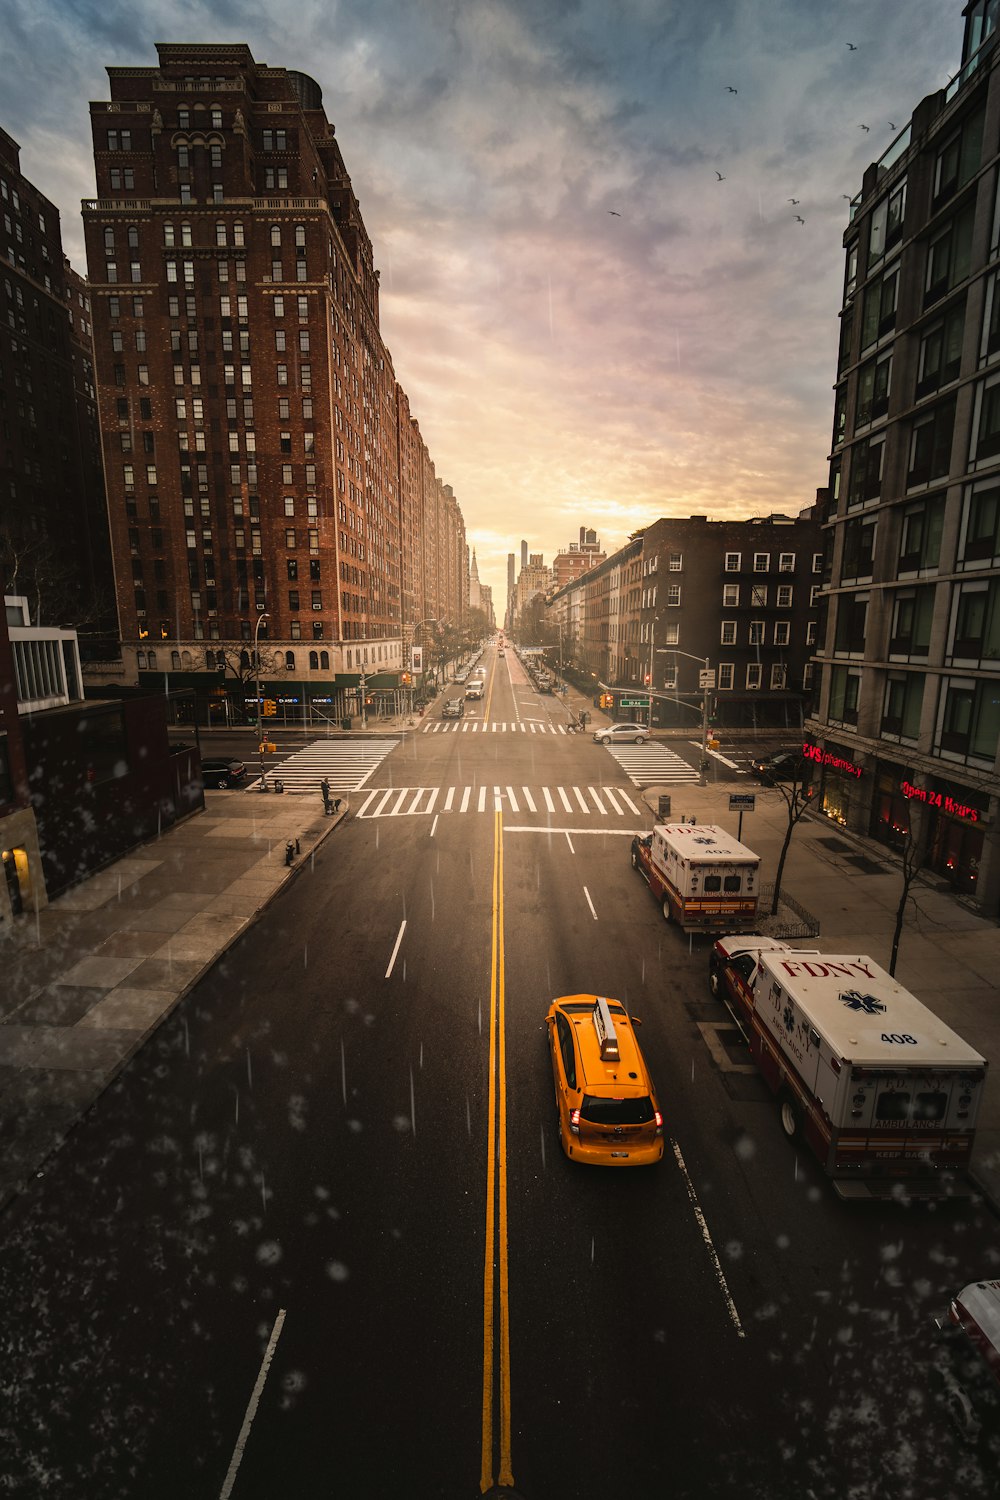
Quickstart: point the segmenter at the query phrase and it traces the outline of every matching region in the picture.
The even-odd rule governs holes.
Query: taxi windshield
[[[609,1098],[585,1095],[580,1110],[581,1117],[594,1124],[609,1125],[642,1124],[651,1122],[654,1118],[654,1109],[649,1096],[626,1098]]]

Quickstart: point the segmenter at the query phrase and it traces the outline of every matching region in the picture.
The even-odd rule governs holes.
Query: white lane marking
[[[570,830],[563,830],[567,839],[567,843],[571,853],[575,854],[575,851],[570,834]]]
[[[607,816],[609,812],[601,800],[596,790],[592,787],[587,788],[593,798],[598,810],[602,815]]]
[[[485,804],[487,792],[485,785],[480,787],[479,791],[478,806],[478,812],[485,812]]]
[[[359,817],[364,816],[365,811],[377,794],[378,790],[377,788],[370,791],[368,795],[358,811],[357,816]]]
[[[590,810],[578,787],[573,786],[572,790],[576,798],[582,812],[589,814]]]
[[[527,804],[529,810],[533,813],[537,811],[535,803],[528,788],[526,787],[522,787],[522,792]]]
[[[638,834],[644,836],[649,829],[620,829],[603,825],[587,828],[560,828],[545,824],[537,825],[510,825],[504,824],[504,833],[539,833],[550,836],[554,833],[562,833],[578,835],[593,835],[602,837],[617,836],[634,837]]]
[[[227,1500],[232,1492],[236,1477],[257,1408],[286,1315],[285,1309],[279,1309],[271,1334],[246,1411],[228,1471],[220,1495],[220,1500]]]
[[[619,790],[618,794],[622,799],[636,815],[642,816],[642,810],[636,805],[625,791]]]
[[[603,787],[602,792],[607,798],[615,812],[620,815],[623,815],[623,810],[617,801],[614,790],[608,787]]]
[[[408,789],[404,787],[400,792],[390,815],[398,815],[406,798]]]
[[[386,979],[390,977],[392,972],[397,955],[407,923],[406,919],[403,919],[396,940],[385,976]]]
[[[427,814],[432,812],[440,790],[440,788],[431,788],[428,804],[424,810]]]
[[[381,816],[386,806],[393,794],[393,788],[387,788],[375,811],[374,816]]]
[[[438,815],[435,814],[430,833],[430,837],[434,837],[437,825],[438,819]]]
[[[406,810],[407,814],[413,814],[417,811],[418,806],[422,799],[426,788],[416,788],[414,796],[409,806]],[[430,811],[429,807],[424,811]]]
[[[444,804],[443,811],[447,812],[451,811],[456,789],[455,787],[450,787]]]
[[[506,791],[510,804],[511,811],[516,812],[520,810],[512,787],[508,786]]]
[[[594,920],[597,921],[597,914],[592,901],[588,889],[584,885],[583,890],[589,907]]]
[[[555,812],[555,805],[547,787],[543,787],[542,790],[546,806],[548,812]]]
[[[706,747],[705,753],[715,759],[721,762],[731,769],[742,769],[739,763],[731,760],[721,754]],[[690,741],[689,743],[700,750],[701,748],[701,741]]]
[[[467,811],[472,790],[471,786],[464,789],[460,811],[463,813]]]
[[[563,788],[561,786],[556,789],[563,803],[564,807],[567,812],[573,812],[574,810]]]
[[[679,1146],[675,1141],[670,1141],[678,1165],[682,1173],[690,1200],[716,1275],[728,1312],[740,1338],[745,1338],[745,1333],[733,1299],[730,1292],[703,1213],[683,1159]]]

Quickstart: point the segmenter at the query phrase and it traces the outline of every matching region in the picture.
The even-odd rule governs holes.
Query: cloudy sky
[[[77,268],[85,268],[78,202],[94,192],[88,101],[108,98],[106,66],[156,65],[155,41],[246,41],[259,62],[307,71],[321,85],[382,271],[382,332],[440,476],[454,486],[486,581],[503,607],[507,555],[524,539],[547,559],[591,525],[611,552],[637,527],[664,515],[746,516],[801,509],[826,480],[848,200],[922,97],[944,85],[960,63],[962,0],[274,0],[5,0],[0,63],[0,124],[22,144],[21,168],[62,211],[64,246]]]

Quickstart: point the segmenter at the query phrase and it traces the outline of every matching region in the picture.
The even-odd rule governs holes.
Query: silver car
[[[648,726],[632,723],[620,723],[602,727],[593,733],[593,740],[604,745],[610,745],[616,743],[633,743],[641,745],[649,738],[649,731]]]

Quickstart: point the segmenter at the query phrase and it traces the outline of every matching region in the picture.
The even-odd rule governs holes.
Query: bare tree
[[[108,594],[93,584],[84,588],[79,571],[66,553],[43,532],[28,534],[7,523],[0,525],[0,581],[4,593],[26,596],[33,624],[81,630],[114,619],[114,601]]]
[[[910,801],[908,824],[900,854],[902,881],[899,902],[897,908],[888,973],[894,976],[910,888],[926,862],[928,850],[929,820],[923,807]]]
[[[237,703],[241,716],[245,715],[245,700],[247,696],[256,697],[257,679],[285,672],[284,652],[279,648],[259,644],[255,655],[252,643],[233,643],[215,646],[215,660],[224,664],[219,677],[225,686],[227,673],[231,673],[236,682],[238,698]]]
[[[811,763],[801,755],[794,765],[791,779],[783,782],[774,781],[770,784],[779,792],[787,807],[787,826],[777,866],[772,900],[771,915],[775,915],[778,910],[782,877],[787,854],[795,828],[812,802],[816,791],[811,782]]]

